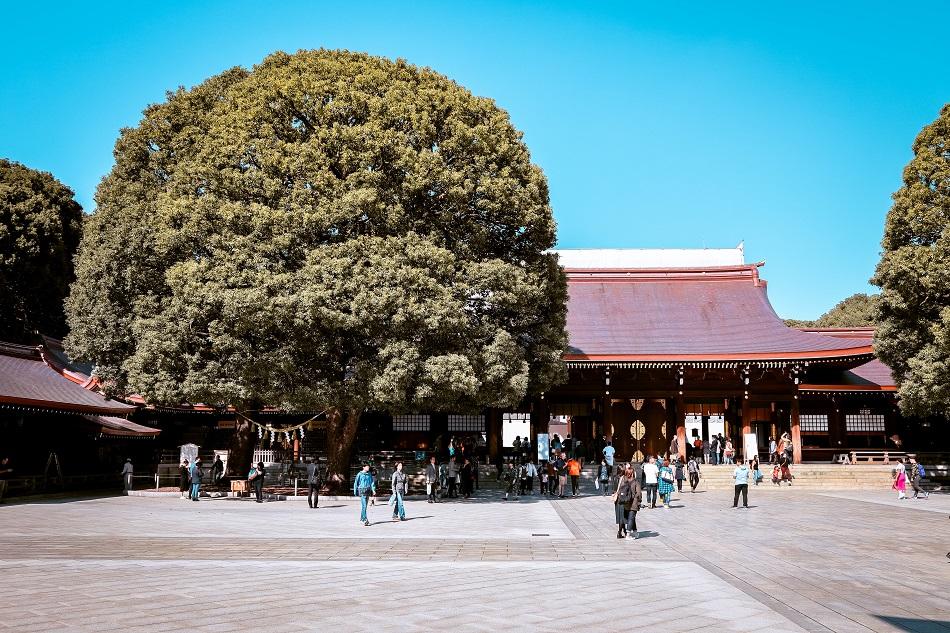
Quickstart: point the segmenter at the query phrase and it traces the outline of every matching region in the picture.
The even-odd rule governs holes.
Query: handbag
[[[600,483],[599,479],[595,479],[595,489],[599,490],[600,488]]]

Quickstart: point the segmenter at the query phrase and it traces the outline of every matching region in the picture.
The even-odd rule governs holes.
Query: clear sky
[[[121,127],[137,124],[142,109],[179,85],[190,86],[233,65],[251,66],[273,51],[326,47],[365,51],[432,67],[507,109],[548,178],[561,247],[730,247],[744,239],[748,261],[768,260],[763,271],[774,307],[784,317],[813,318],[854,292],[870,291],[867,281],[877,261],[883,221],[915,136],[950,98],[950,3],[828,2],[817,3],[715,2],[412,2],[229,2],[7,3],[0,24],[0,155],[51,172],[74,190],[85,209],[92,210],[95,186],[111,167],[113,144]]]

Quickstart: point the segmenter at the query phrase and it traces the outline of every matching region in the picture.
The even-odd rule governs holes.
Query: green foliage
[[[490,405],[509,406],[561,379],[567,285],[554,256],[544,252],[555,243],[555,231],[546,182],[505,112],[433,71],[362,54],[323,50],[273,54],[252,70],[233,69],[147,108],[138,127],[124,130],[115,147],[116,165],[100,186],[77,261],[77,280],[67,303],[71,332],[65,343],[73,356],[98,362],[98,372],[117,389],[138,391],[154,402],[270,403],[291,408],[321,408],[467,411]]]
[[[875,349],[878,356],[891,367],[900,387],[900,406],[905,413],[950,415],[950,103],[942,108],[938,118],[922,130],[913,144],[914,157],[903,171],[903,186],[893,195],[894,203],[887,217],[882,245],[883,252],[872,282],[881,287],[880,320],[875,339]]]
[[[878,303],[880,297],[876,294],[870,295],[862,293],[857,293],[836,304],[832,309],[822,315],[814,321],[790,319],[785,319],[785,324],[790,327],[809,328],[844,328],[867,327],[876,325]]]
[[[63,302],[73,277],[73,257],[79,242],[82,226],[82,208],[73,198],[73,192],[48,173],[34,170],[15,162],[0,159],[0,288],[2,292],[0,303],[0,341],[30,342],[35,331],[59,337],[65,335],[65,320]]]

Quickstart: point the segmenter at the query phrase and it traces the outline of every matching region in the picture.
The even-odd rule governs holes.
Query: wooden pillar
[[[793,447],[793,463],[798,464],[802,463],[802,448],[799,409],[799,401],[797,396],[793,398],[791,406],[791,435]]]
[[[675,400],[676,433],[679,457],[684,464],[686,460],[686,443],[687,439],[686,435],[685,422],[686,411],[685,410],[685,400],[681,391]]]
[[[500,410],[492,408],[487,411],[486,418],[486,430],[488,455],[490,463],[494,464],[499,463],[502,452],[502,431],[501,420],[502,414]]]
[[[742,400],[742,421],[741,432],[742,436],[738,441],[740,447],[744,439],[746,433],[751,433],[751,402],[746,396]]]

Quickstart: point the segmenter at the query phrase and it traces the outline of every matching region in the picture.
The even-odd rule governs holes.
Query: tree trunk
[[[360,413],[357,409],[340,410],[336,408],[332,408],[327,411],[326,446],[328,467],[326,480],[331,493],[342,494],[349,490],[350,466],[354,441],[358,428]]]
[[[227,464],[227,475],[238,478],[246,478],[250,468],[257,439],[254,426],[247,418],[238,415],[235,430],[230,442]]]

